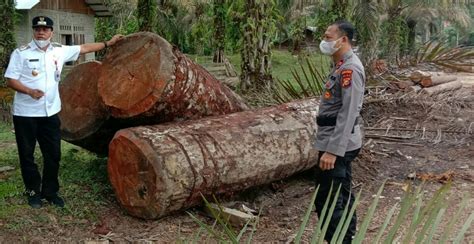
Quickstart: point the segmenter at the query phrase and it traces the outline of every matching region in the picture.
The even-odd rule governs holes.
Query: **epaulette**
[[[18,51],[23,51],[29,49],[30,47],[28,44],[26,45],[24,45],[18,48],[20,50]]]
[[[62,44],[61,44],[57,42],[53,42],[50,44],[54,47],[62,47]]]

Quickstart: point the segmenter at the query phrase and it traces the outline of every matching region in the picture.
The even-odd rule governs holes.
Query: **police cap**
[[[33,28],[40,27],[47,27],[53,29],[53,24],[54,24],[52,19],[48,17],[44,16],[37,16],[32,19],[32,26]]]

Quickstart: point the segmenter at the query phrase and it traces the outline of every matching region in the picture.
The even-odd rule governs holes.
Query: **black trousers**
[[[333,214],[330,218],[330,222],[325,237],[326,241],[330,242],[341,218],[345,207],[349,200],[349,211],[351,208],[355,199],[351,185],[352,177],[351,162],[356,158],[359,153],[360,149],[347,152],[343,157],[337,156],[334,169],[323,171],[319,168],[319,159],[318,164],[315,168],[316,174],[316,186],[319,186],[319,190],[315,201],[316,211],[319,217],[321,215],[325,202],[328,196],[331,196],[328,208],[328,210],[333,199],[340,184],[341,186],[340,192],[337,198],[336,205]],[[355,235],[357,219],[355,213],[354,213],[344,239],[343,243],[351,243],[351,238]],[[319,152],[319,158],[320,159],[324,152]],[[333,188],[330,192],[331,182],[333,184]],[[327,215],[325,218],[319,221],[326,221]]]
[[[22,176],[27,192],[41,193],[43,197],[54,196],[59,191],[58,173],[61,154],[60,145],[61,141],[60,132],[60,121],[57,114],[50,117],[31,117],[13,116],[14,125]],[[42,178],[39,172],[38,167],[34,160],[34,154],[36,142],[39,144],[44,161]]]

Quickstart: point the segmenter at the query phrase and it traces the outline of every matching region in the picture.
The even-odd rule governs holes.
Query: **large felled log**
[[[96,132],[109,117],[110,114],[105,105],[99,97],[97,89],[97,77],[101,71],[101,62],[94,61],[80,64],[76,66],[64,79],[59,87],[62,101],[62,108],[60,114],[62,135],[63,139],[72,141],[82,139]]]
[[[287,177],[297,172],[312,167],[316,162],[317,153],[313,147],[316,128],[315,118],[319,104],[316,99],[309,99],[254,111],[248,111],[215,117],[209,117],[198,120],[172,124],[129,128],[118,131],[110,144],[108,164],[109,178],[119,202],[131,215],[147,219],[159,218],[172,212],[198,204],[202,201],[201,194],[208,197],[212,194],[231,193],[253,186],[266,183]]]
[[[167,41],[155,34],[146,32],[129,35],[124,40],[117,43],[103,61],[103,67],[98,84],[99,94],[106,105],[110,107],[112,116],[120,118],[139,117],[158,123],[176,118],[187,119],[198,118],[204,115],[217,115],[241,111],[247,108],[243,100],[215,78],[203,68],[172,47]]]
[[[424,87],[429,87],[434,86],[445,83],[453,81],[454,81],[458,78],[454,75],[438,74],[434,74],[429,77],[426,77],[422,78],[420,84]]]
[[[107,155],[108,149],[108,144],[117,130],[133,126],[155,124],[165,122],[193,119],[211,115],[219,115],[241,111],[248,108],[240,97],[218,81],[200,66],[194,63],[178,51],[172,49],[171,45],[157,35],[150,33],[139,33],[127,37],[113,46],[103,63],[93,62],[78,65],[72,70],[61,84],[60,91],[62,99],[61,126],[63,139],[101,155]],[[128,110],[119,110],[115,107],[108,107],[100,95],[100,90],[110,104],[128,104],[132,107]],[[98,90],[99,77],[103,83]]]
[[[110,112],[100,98],[98,94],[97,85],[97,76],[100,74],[102,66],[100,62],[94,61],[77,65],[72,69],[61,83],[59,87],[62,101],[62,108],[59,114],[61,122],[61,137],[65,140],[102,156],[106,156],[108,151],[108,144],[117,130],[128,127],[140,121],[127,121],[116,119],[110,116]]]
[[[457,90],[461,88],[462,88],[462,83],[459,81],[454,81],[446,83],[431,87],[428,87],[421,90],[421,92],[431,96],[445,92]]]

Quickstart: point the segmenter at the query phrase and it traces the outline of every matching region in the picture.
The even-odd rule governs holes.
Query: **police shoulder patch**
[[[31,47],[28,45],[21,45],[23,46],[19,47],[19,51],[23,51],[28,49]]]
[[[341,71],[341,86],[344,88],[350,87],[352,79],[352,76],[353,70],[349,69],[345,69]]]
[[[57,42],[53,42],[51,43],[53,47],[62,47],[62,44],[61,44]]]

